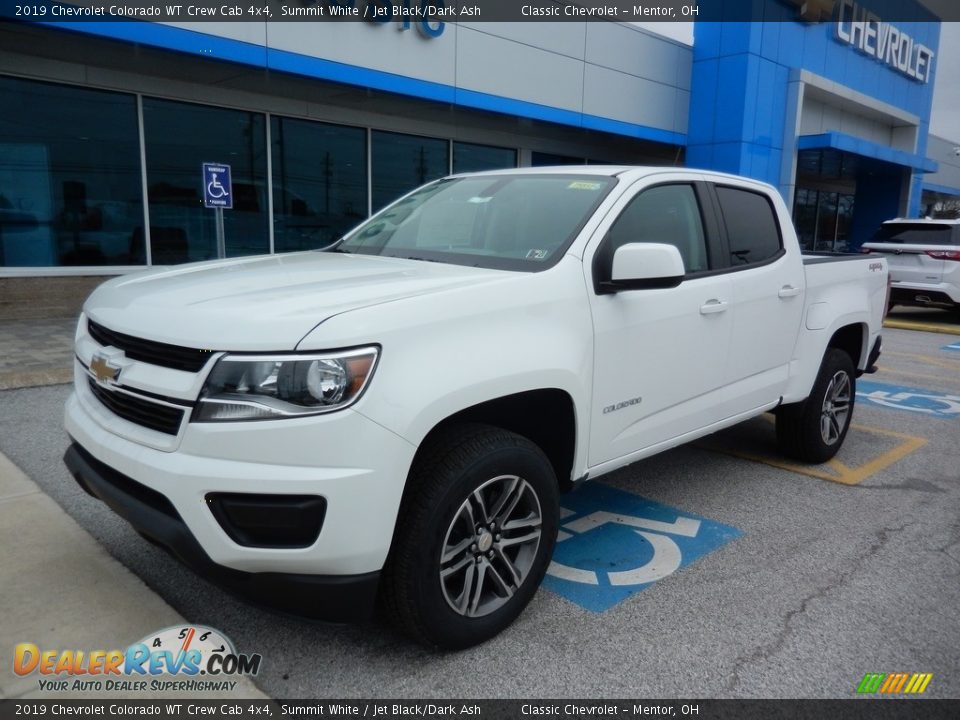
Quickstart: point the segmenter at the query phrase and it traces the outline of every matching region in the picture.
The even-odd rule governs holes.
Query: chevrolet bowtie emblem
[[[99,352],[95,354],[90,364],[90,370],[100,384],[114,384],[116,383],[123,368],[121,364],[116,361],[123,359],[123,352],[115,349],[111,348],[112,352]]]

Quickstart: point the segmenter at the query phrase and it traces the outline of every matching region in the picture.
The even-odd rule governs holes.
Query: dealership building
[[[226,256],[292,251],[324,246],[407,190],[445,174],[504,167],[596,163],[682,165],[747,175],[777,185],[793,213],[802,244],[810,250],[853,251],[887,218],[933,214],[960,201],[960,137],[945,140],[928,134],[934,83],[938,71],[940,25],[934,2],[917,3],[915,21],[885,20],[852,0],[837,0],[829,17],[810,17],[809,3],[770,0],[764,22],[696,22],[692,47],[622,22],[243,22],[162,22],[0,23],[0,285],[11,298],[24,281],[37,296],[63,282],[218,256],[215,211],[204,206],[203,162],[230,165],[233,208],[223,211]]]

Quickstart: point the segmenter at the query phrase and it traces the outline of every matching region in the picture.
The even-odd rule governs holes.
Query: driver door
[[[590,297],[595,330],[593,398],[589,458],[591,468],[673,440],[723,419],[723,410],[718,397],[723,387],[732,327],[729,309],[731,286],[729,275],[718,271],[720,261],[709,241],[716,236],[713,215],[704,212],[708,199],[704,185],[686,175],[647,177],[619,199],[587,248],[584,265],[592,291]],[[609,278],[614,249],[628,242],[673,243],[679,250],[685,266],[684,280],[675,288],[626,290],[604,293],[597,283]]]

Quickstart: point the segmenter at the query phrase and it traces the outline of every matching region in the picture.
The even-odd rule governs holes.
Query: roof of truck
[[[613,177],[627,175],[637,179],[649,175],[666,173],[707,177],[716,180],[727,180],[739,183],[747,183],[769,189],[775,189],[767,183],[742,176],[697,168],[668,166],[589,165],[565,165],[561,166],[524,167],[460,173],[452,175],[451,177],[517,175],[570,174]]]

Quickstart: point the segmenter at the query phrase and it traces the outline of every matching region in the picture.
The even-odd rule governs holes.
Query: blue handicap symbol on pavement
[[[960,352],[960,342],[957,342],[943,347],[942,350],[952,351],[956,351]]]
[[[561,526],[555,551],[544,582],[547,588],[586,609],[597,613],[605,611],[627,598],[741,535],[739,530],[699,516],[672,508],[633,494],[596,482],[592,482],[561,499]]]
[[[872,405],[898,410],[911,412],[915,414],[944,419],[960,418],[960,394],[953,394],[924,389],[890,385],[867,381],[858,380],[856,395],[858,399]]]

